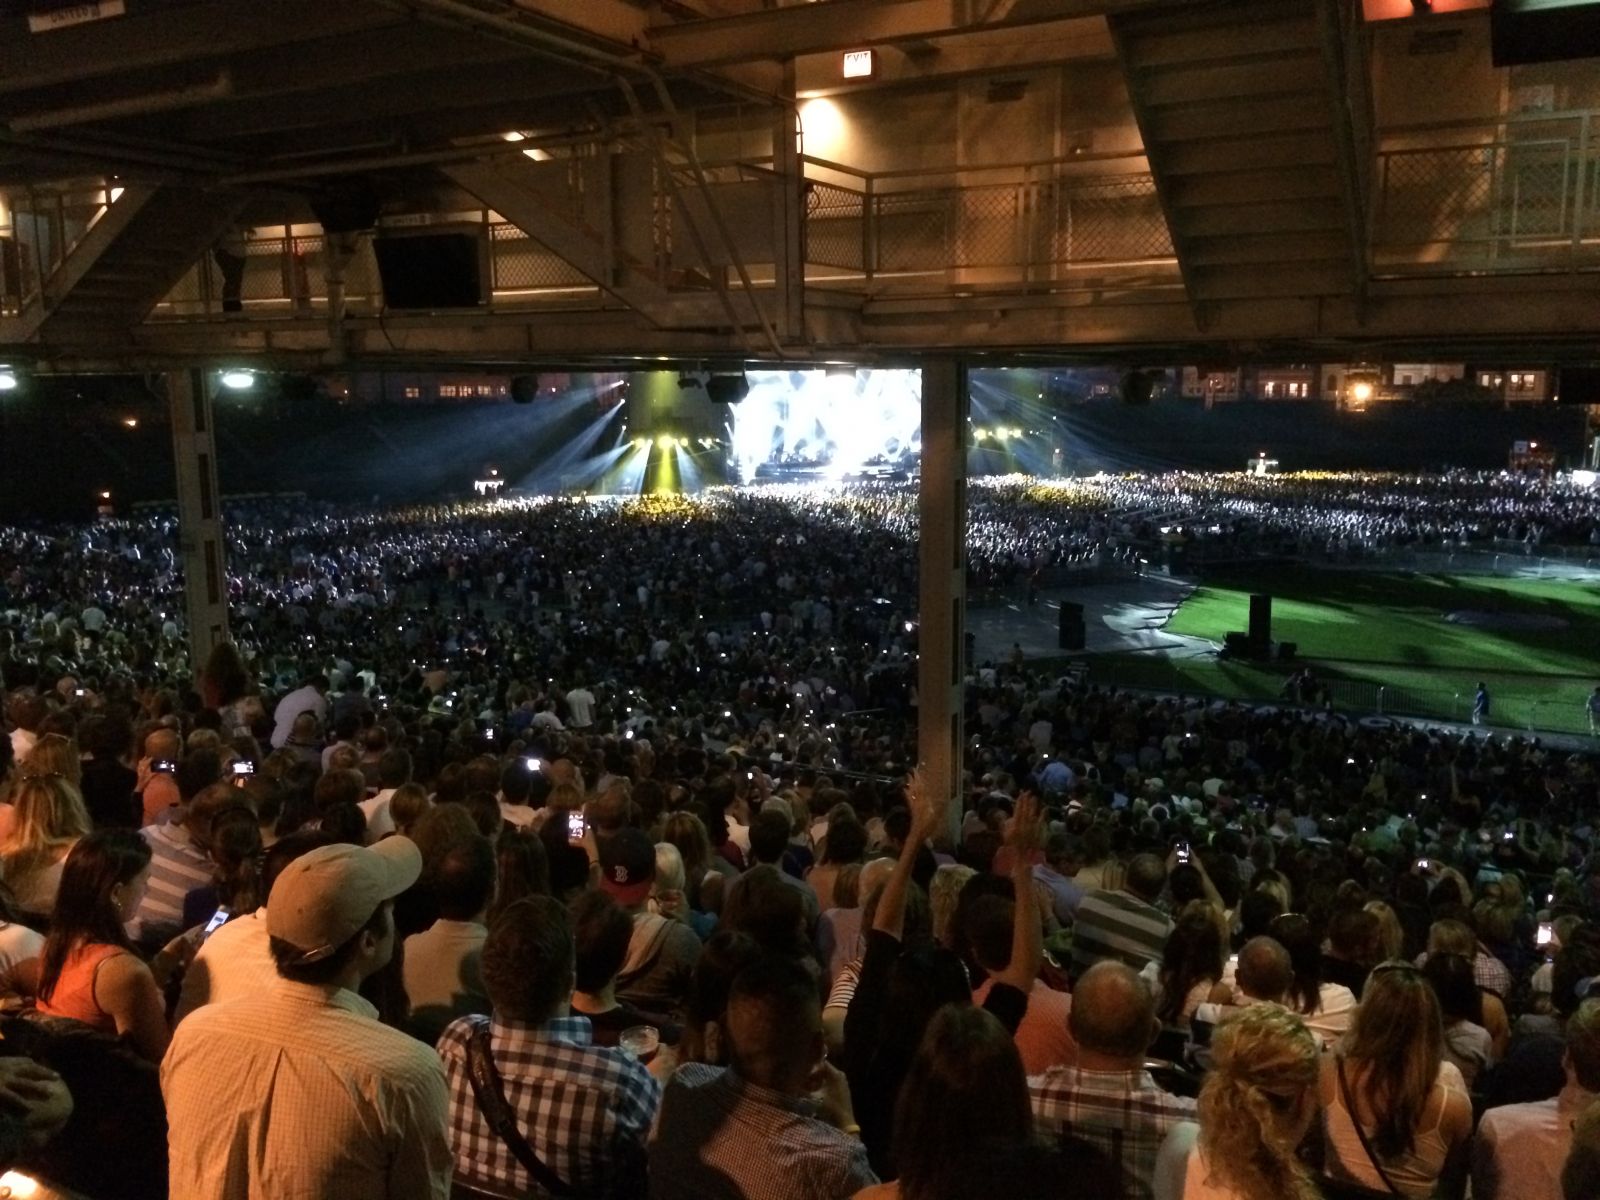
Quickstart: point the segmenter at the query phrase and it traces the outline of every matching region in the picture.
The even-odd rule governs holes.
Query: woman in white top
[[[1316,1116],[1320,1053],[1315,1039],[1296,1016],[1275,1005],[1259,1005],[1246,1009],[1217,1028],[1211,1042],[1215,1062],[1198,1100],[1199,1132],[1196,1145],[1189,1151],[1183,1175],[1182,1200],[1315,1200],[1321,1194],[1295,1151]],[[1173,1191],[1158,1169],[1156,1195],[1164,1200]],[[1178,1138],[1175,1133],[1161,1152],[1165,1157]]]
[[[11,795],[11,819],[0,840],[0,872],[14,897],[18,910],[45,917],[53,912],[65,859],[78,840],[90,831],[91,823],[79,790],[61,774],[33,774],[26,768],[13,784]]]
[[[1270,935],[1282,944],[1289,953],[1295,979],[1285,1003],[1300,1016],[1310,1030],[1326,1042],[1336,1042],[1350,1026],[1357,1004],[1355,994],[1346,986],[1322,980],[1321,936],[1302,914],[1286,913],[1274,919],[1269,928]]]
[[[1329,1056],[1323,1064],[1320,1097],[1323,1108],[1326,1151],[1325,1169],[1331,1178],[1419,1199],[1432,1195],[1441,1176],[1458,1169],[1472,1130],[1472,1107],[1459,1070],[1444,1059],[1443,1023],[1438,1002],[1421,969],[1402,961],[1391,961],[1376,967],[1369,978],[1342,1054]]]

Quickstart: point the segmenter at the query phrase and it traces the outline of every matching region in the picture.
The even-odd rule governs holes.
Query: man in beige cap
[[[278,979],[260,994],[198,1009],[180,1026],[162,1066],[162,1086],[169,1117],[170,1200],[265,1200],[269,1197],[317,1196],[349,1200],[442,1200],[449,1195],[451,1155],[446,1138],[447,1092],[439,1059],[429,1047],[377,1022],[375,1009],[356,993],[361,981],[388,963],[394,951],[392,899],[416,882],[422,856],[413,843],[397,835],[366,849],[342,843],[312,850],[288,865],[273,885],[265,917]]]

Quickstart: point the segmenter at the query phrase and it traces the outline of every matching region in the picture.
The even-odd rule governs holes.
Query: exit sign
[[[93,0],[88,2],[36,4],[28,14],[29,31],[36,34],[124,15],[126,10],[124,0]]]
[[[847,79],[870,78],[875,74],[875,51],[868,49],[845,52],[843,56],[843,77]]]

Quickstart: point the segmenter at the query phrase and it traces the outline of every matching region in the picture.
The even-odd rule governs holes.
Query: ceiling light
[[[253,372],[243,369],[230,369],[223,372],[219,378],[222,386],[231,390],[248,390],[254,386],[255,376]]]

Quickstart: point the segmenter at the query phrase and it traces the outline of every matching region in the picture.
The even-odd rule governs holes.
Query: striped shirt
[[[1085,895],[1079,903],[1073,930],[1071,973],[1074,982],[1091,966],[1104,959],[1115,959],[1139,972],[1152,962],[1159,962],[1174,924],[1164,912],[1125,891],[1094,890]]]
[[[1051,1143],[1073,1138],[1101,1149],[1122,1171],[1123,1186],[1119,1200],[1151,1200],[1157,1156],[1166,1135],[1183,1122],[1196,1120],[1197,1101],[1163,1092],[1146,1071],[1098,1071],[1060,1066],[1027,1080],[1037,1131]]]
[[[475,1030],[488,1022],[491,1054],[519,1127],[540,1160],[579,1195],[598,1197],[636,1197],[643,1194],[646,1138],[660,1101],[661,1087],[642,1065],[617,1050],[593,1046],[589,1019],[577,1016],[555,1018],[537,1027],[504,1019],[467,1016],[450,1023],[439,1040],[438,1053],[444,1065],[449,1089],[449,1136],[457,1179],[474,1188],[498,1194],[545,1197],[545,1191],[531,1184],[523,1167],[485,1121],[472,1093],[466,1049]]]
[[[140,929],[140,941],[146,944],[163,944],[183,931],[183,909],[185,897],[192,889],[208,886],[213,882],[213,865],[209,856],[196,847],[187,829],[178,825],[151,825],[139,831],[152,849],[149,884],[135,917]]]
[[[650,1148],[650,1200],[840,1200],[876,1183],[863,1143],[818,1118],[810,1102],[746,1082],[730,1069],[692,1063],[678,1069],[664,1092],[658,1126]]]

